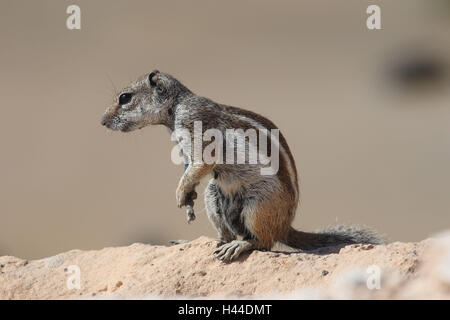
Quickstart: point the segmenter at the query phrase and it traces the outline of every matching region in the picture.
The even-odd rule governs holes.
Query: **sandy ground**
[[[169,247],[137,243],[126,247],[105,248],[98,251],[86,251],[74,250],[44,259],[29,261],[9,256],[0,257],[0,299],[77,299],[180,298],[184,297],[195,298],[282,298],[305,299],[326,298],[379,298],[400,299],[433,298],[450,299],[450,232],[439,236],[416,243],[403,243],[397,242],[386,245],[351,245],[341,248],[327,248],[311,252],[267,252],[255,251],[242,256],[235,262],[227,264],[217,260],[212,254],[216,244],[215,240],[203,236],[193,241]]]

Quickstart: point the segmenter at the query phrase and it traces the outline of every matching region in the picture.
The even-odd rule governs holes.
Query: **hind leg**
[[[211,179],[205,191],[205,204],[207,215],[212,224],[218,233],[219,244],[227,243],[232,241],[236,239],[236,235],[232,232],[225,222],[224,217],[217,205],[218,201],[217,197],[219,196],[217,190],[217,188],[214,182],[214,179]]]
[[[232,219],[228,222],[236,228],[245,228],[245,233],[238,233],[243,236],[244,240],[235,240],[229,243],[223,245],[215,251],[219,259],[227,262],[235,259],[243,253],[252,250],[270,250],[275,242],[285,235],[290,225],[291,218],[290,211],[287,206],[286,202],[280,201],[267,201],[263,203],[245,203],[239,215],[239,219]],[[239,225],[241,223],[244,225]]]
[[[253,250],[257,249],[262,250],[270,250],[273,244],[272,240],[267,241],[266,237],[262,234],[258,232],[253,232],[256,230],[251,230],[247,227],[242,219],[239,219],[239,222],[235,220],[233,221],[235,228],[237,222],[242,224],[239,229],[245,228],[245,232],[240,234],[243,238],[243,240],[234,240],[221,246],[216,250],[214,252],[217,258],[225,262],[230,262],[236,259],[243,253]],[[241,214],[243,218],[248,217],[255,212],[251,212],[251,208],[244,208]]]

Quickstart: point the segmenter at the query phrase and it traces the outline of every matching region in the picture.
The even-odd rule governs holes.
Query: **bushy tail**
[[[291,247],[304,250],[311,250],[324,247],[353,244],[380,244],[385,242],[382,236],[381,236],[371,229],[361,228],[355,226],[335,225],[337,226],[330,227],[321,231],[312,233],[299,231],[291,227],[288,233],[287,237],[283,243]]]

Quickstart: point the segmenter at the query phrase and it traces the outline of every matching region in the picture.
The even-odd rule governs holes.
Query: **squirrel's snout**
[[[111,118],[108,114],[104,114],[101,119],[101,125],[105,126],[109,126],[107,125],[110,124],[111,120]]]

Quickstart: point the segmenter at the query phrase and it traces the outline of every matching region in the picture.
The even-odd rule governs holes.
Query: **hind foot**
[[[221,246],[216,250],[213,252],[215,253],[217,258],[225,262],[229,262],[232,261],[237,258],[241,254],[244,252],[252,250],[254,248],[253,244],[247,241],[243,240],[233,240],[232,242],[226,243]]]

